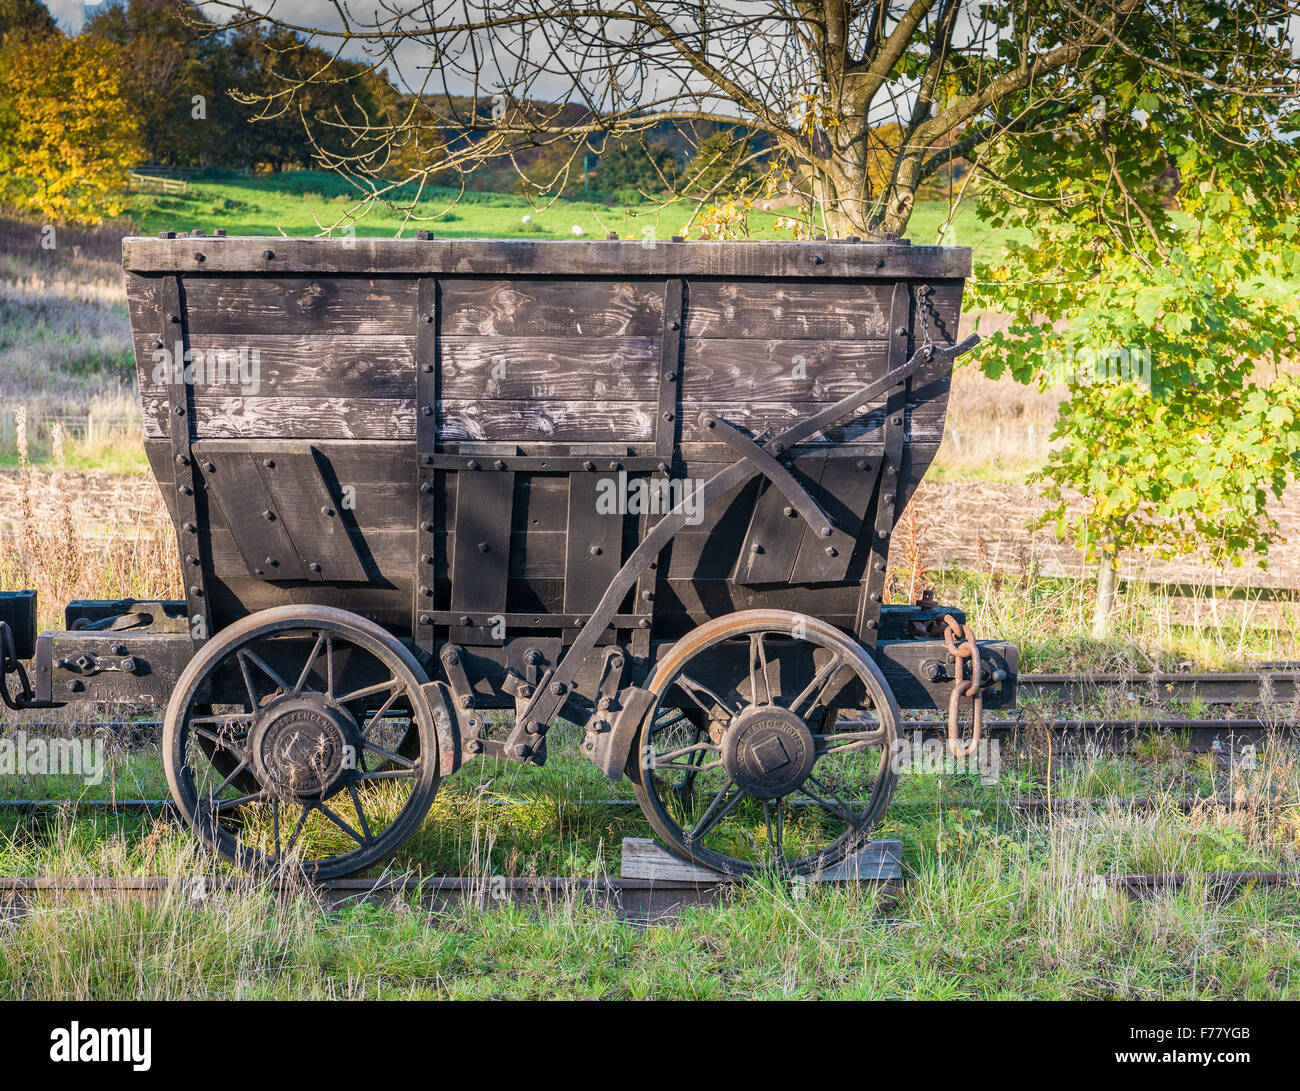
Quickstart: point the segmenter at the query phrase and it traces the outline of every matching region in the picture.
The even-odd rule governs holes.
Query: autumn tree
[[[70,38],[39,30],[11,30],[0,43],[0,204],[58,221],[98,222],[123,211],[127,169],[139,161],[141,151],[134,109],[123,97],[121,54],[113,46],[89,37]]]

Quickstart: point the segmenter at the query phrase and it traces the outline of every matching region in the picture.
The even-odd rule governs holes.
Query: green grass
[[[1012,758],[999,785],[982,786],[968,778],[905,777],[883,834],[902,839],[909,882],[894,905],[870,887],[792,887],[767,877],[742,885],[726,904],[691,910],[678,920],[645,929],[621,922],[609,911],[569,897],[541,912],[512,904],[489,910],[462,908],[431,918],[415,905],[324,907],[308,893],[286,900],[253,883],[196,902],[187,887],[157,904],[42,905],[8,920],[0,957],[0,996],[8,998],[716,998],[1296,998],[1300,957],[1300,891],[1257,888],[1221,902],[1199,881],[1139,904],[1090,881],[1096,873],[1138,871],[1288,870],[1296,867],[1296,806],[1280,803],[1249,811],[1134,809],[1122,795],[1236,789],[1270,799],[1297,799],[1296,746],[1277,744],[1253,771],[1211,769],[1197,756],[1056,758]],[[477,762],[445,782],[434,811],[389,874],[616,874],[618,838],[645,833],[639,815],[577,806],[594,792],[623,796],[627,786],[605,783],[585,761],[559,745],[544,771]],[[164,820],[63,810],[41,815],[0,814],[0,874],[200,875],[212,869],[187,832]],[[1058,795],[1096,794],[1100,806],[1025,818],[996,806],[997,796],[1046,785]],[[120,754],[115,768],[120,796],[157,787],[156,753]],[[0,793],[9,796],[56,784],[5,783]]]
[[[582,228],[584,238],[601,238],[609,230],[625,238],[666,240],[680,232],[694,209],[688,201],[678,201],[661,208],[649,201],[636,206],[570,198],[532,202],[520,195],[427,189],[410,220],[404,213],[382,203],[374,203],[354,225],[357,236],[392,236],[400,229],[408,236],[417,229],[429,229],[439,238],[487,237],[572,239],[574,225]],[[128,212],[142,235],[164,230],[225,229],[232,235],[315,235],[345,219],[358,203],[357,196],[340,177],[318,171],[299,171],[261,178],[222,177],[192,182],[186,195],[136,194]],[[1002,235],[979,223],[969,209],[963,209],[945,234],[947,243],[976,246],[995,245]],[[909,226],[909,235],[915,243],[933,244],[948,214],[945,202],[931,201],[918,204]],[[790,239],[790,232],[776,229],[774,222],[786,212],[754,209],[750,216],[750,237],[758,239]]]

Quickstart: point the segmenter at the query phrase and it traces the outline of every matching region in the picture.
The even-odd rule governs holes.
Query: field
[[[968,775],[905,775],[883,834],[903,841],[908,884],[895,902],[869,890],[750,882],[724,906],[691,911],[677,924],[642,929],[575,901],[541,914],[517,907],[462,911],[431,920],[415,907],[323,909],[306,890],[287,902],[256,886],[198,904],[52,906],[7,921],[0,957],[0,995],[25,998],[454,997],[1253,997],[1298,996],[1300,891],[1258,887],[1224,900],[1203,879],[1139,905],[1090,881],[1099,872],[1293,870],[1300,847],[1300,748],[1277,738],[1254,761],[1189,753],[1167,738],[1151,737],[1129,756],[1055,753],[1034,725],[1058,710],[1030,707],[995,785]],[[960,370],[941,459],[901,525],[889,590],[898,601],[920,585],[967,607],[975,631],[1017,643],[1023,670],[1227,669],[1299,657],[1300,605],[1257,588],[1300,579],[1300,561],[1290,545],[1277,552],[1272,573],[1222,573],[1192,564],[1169,569],[1130,560],[1115,634],[1102,641],[1088,635],[1093,590],[1075,552],[1025,528],[1037,501],[1024,479],[1048,441],[1058,397]],[[76,597],[176,596],[179,578],[171,529],[142,457],[118,249],[122,225],[89,231],[59,230],[55,249],[41,249],[39,225],[0,221],[0,588],[38,587],[45,627],[61,626],[61,604]],[[570,751],[539,771],[479,762],[444,784],[429,820],[393,866],[410,874],[616,875],[621,838],[649,835],[639,811],[586,803],[629,795]],[[199,875],[212,870],[187,833],[166,820],[63,809],[0,812],[0,874]],[[186,195],[135,197],[131,229],[306,234],[335,222],[350,204],[332,178],[306,173],[271,179],[217,179],[193,183]],[[448,236],[586,237],[678,234],[687,212],[568,201],[537,208],[512,195],[475,195],[445,212],[447,194],[434,194],[417,226]],[[155,798],[167,794],[156,746],[125,748],[106,727],[111,776],[100,786],[39,775],[0,774],[0,798]],[[59,733],[96,733],[51,713],[0,714],[0,723]],[[944,239],[987,249],[1002,243],[963,215]],[[935,203],[917,209],[910,236],[931,243],[946,213]],[[403,222],[392,210],[375,209],[357,233],[390,236]],[[1009,797],[1050,794],[1059,805],[1027,816],[1004,805]],[[777,212],[755,211],[753,235],[774,239]],[[1076,715],[1130,715],[1128,707],[1069,710]],[[1280,724],[1300,710],[1273,706],[1265,714]],[[1193,717],[1244,711],[1175,707]],[[1284,506],[1283,523],[1294,530],[1300,511]]]

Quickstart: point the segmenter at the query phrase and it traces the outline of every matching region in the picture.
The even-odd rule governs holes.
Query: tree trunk
[[[1118,558],[1114,543],[1110,541],[1106,541],[1101,544],[1098,562],[1098,590],[1093,625],[1093,637],[1100,639],[1110,634],[1110,616],[1113,610],[1116,594]]]

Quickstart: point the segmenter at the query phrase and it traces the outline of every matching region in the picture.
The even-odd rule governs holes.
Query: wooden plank
[[[647,838],[624,838],[622,843],[621,878],[667,881],[703,882],[731,881],[730,877],[673,855],[655,841]],[[900,840],[873,840],[838,864],[816,874],[794,880],[809,882],[898,880],[902,877],[902,850]]]
[[[583,337],[446,336],[442,337],[442,398],[453,400],[484,399],[506,401],[581,401],[650,402],[656,398],[659,345],[654,337]]]
[[[197,436],[205,438],[259,437],[297,439],[413,439],[415,435],[415,405],[410,399],[238,397],[218,397],[196,394],[194,398],[194,419]],[[167,416],[155,395],[143,394],[146,438],[154,438],[163,432],[161,423]]]
[[[881,340],[888,337],[889,285],[865,284],[804,283],[766,279],[758,281],[728,283],[707,281],[692,284],[686,331],[687,339],[716,338],[731,340],[746,338],[780,338],[846,340]]]
[[[613,441],[635,442],[652,440],[654,435],[653,415],[657,403],[560,401],[537,403],[528,401],[494,402],[466,399],[444,399],[440,405],[440,436],[443,441],[472,440],[539,440],[552,442]]]
[[[270,493],[280,522],[284,525],[305,568],[307,579],[335,582],[362,582],[367,576],[346,528],[347,521],[352,517],[343,497],[326,485],[325,475],[333,476],[332,469],[322,452],[312,448],[298,457],[270,457],[259,461],[258,467]]]
[[[455,538],[452,567],[452,609],[469,613],[488,612],[497,613],[505,610],[509,560],[510,532],[515,473],[493,471],[467,472],[458,475]]]
[[[505,280],[450,279],[444,286],[442,329],[447,336],[540,337],[657,337],[662,323],[662,297],[656,286],[629,281],[531,280],[522,278]]]
[[[851,558],[864,531],[863,518],[874,490],[881,459],[849,456],[822,458],[816,486],[810,492],[830,519],[834,530],[829,538],[818,537],[806,524],[790,580],[794,583],[809,583],[839,581],[845,578]]]
[[[583,613],[593,611],[622,564],[623,517],[616,506],[613,512],[601,511],[600,502],[608,486],[601,483],[615,480],[614,475],[579,472],[570,475],[565,544],[556,543],[565,553],[563,609],[565,613]]]
[[[293,539],[261,472],[256,457],[250,452],[220,452],[207,455],[204,480],[214,495],[248,573],[262,580],[298,580],[307,578],[307,572],[295,548]]]
[[[406,275],[515,277],[541,274],[571,277],[610,276],[622,280],[642,276],[690,276],[860,278],[891,280],[902,277],[934,280],[968,278],[971,270],[971,248],[837,242],[707,242],[644,244],[630,241],[598,241],[447,239],[434,240],[222,237],[197,240],[130,237],[123,239],[123,266],[133,272],[181,272],[209,276],[214,273],[255,273],[268,279],[288,274]]]
[[[352,337],[407,335],[416,305],[416,290],[414,280],[337,276],[279,276],[278,268],[272,276],[240,277],[186,276],[187,318],[195,334],[228,334],[249,337],[256,335],[339,334]],[[256,244],[264,251],[269,243]]]
[[[686,341],[682,371],[682,398],[694,404],[733,403],[745,399],[756,401],[832,404],[885,373],[889,350],[886,342],[794,339],[769,339],[697,338]]]

